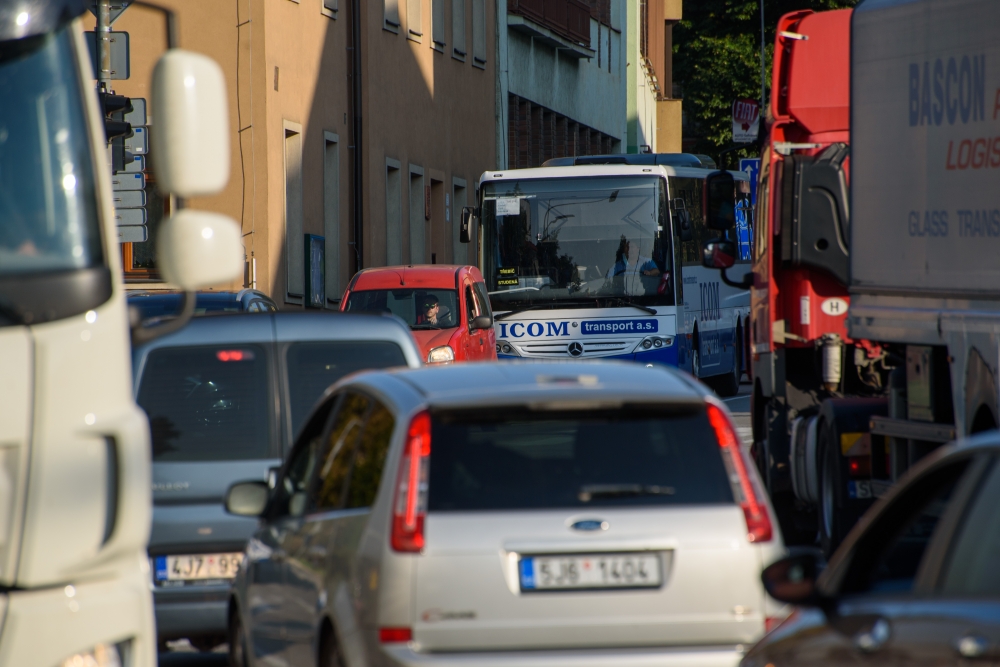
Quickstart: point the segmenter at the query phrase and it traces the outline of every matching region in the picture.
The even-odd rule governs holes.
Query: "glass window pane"
[[[1000,465],[995,464],[982,485],[965,517],[952,545],[942,579],[941,594],[948,596],[1000,597],[1000,510]]]
[[[317,509],[326,510],[344,508],[352,464],[355,457],[355,449],[371,403],[370,399],[358,393],[347,393],[334,420],[323,455],[323,462],[319,472],[314,504]]]
[[[291,344],[287,351],[288,379],[291,403],[290,407],[293,433],[297,433],[302,421],[325,390],[331,385],[347,374],[361,370],[386,368],[406,365],[406,360],[400,347],[396,343],[380,341],[363,342],[359,341],[338,342],[304,342]]]
[[[154,461],[216,461],[266,458],[270,456],[271,411],[269,407],[268,359],[264,348],[256,345],[226,346],[165,348],[152,351],[147,358],[140,383],[137,401],[149,416]]]
[[[387,408],[376,401],[362,433],[361,442],[355,457],[346,507],[351,508],[369,507],[374,503],[383,473],[386,458],[395,425],[395,420]]]
[[[458,326],[457,308],[458,296],[456,290],[423,288],[417,289],[366,290],[352,292],[348,299],[345,311],[356,312],[390,313],[399,317],[412,329],[451,328]]]

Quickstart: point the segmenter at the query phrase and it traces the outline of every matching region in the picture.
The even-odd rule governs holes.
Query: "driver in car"
[[[426,295],[423,301],[422,312],[422,317],[418,319],[417,324],[428,325],[437,328],[441,328],[442,324],[440,320],[440,311],[441,309],[439,301],[435,295]]]

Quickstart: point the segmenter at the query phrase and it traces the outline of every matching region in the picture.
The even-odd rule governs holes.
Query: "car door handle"
[[[957,652],[964,658],[975,658],[982,657],[986,652],[989,646],[989,642],[984,637],[973,635],[966,635],[959,639],[955,645]]]
[[[860,651],[866,653],[871,653],[880,650],[888,641],[891,635],[891,629],[888,621],[883,618],[879,618],[873,624],[870,629],[861,632],[855,635],[854,642],[855,647]]]

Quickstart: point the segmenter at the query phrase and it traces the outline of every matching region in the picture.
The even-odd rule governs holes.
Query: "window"
[[[473,286],[480,309],[480,315],[484,314],[490,316],[492,319],[492,313],[488,294],[484,283],[474,283]]]
[[[391,313],[401,318],[412,329],[440,329],[457,327],[461,321],[458,312],[458,294],[457,290],[421,288],[400,288],[396,289],[353,291],[347,299],[345,310],[351,312]],[[436,309],[436,314],[428,311],[432,309]]]
[[[335,416],[322,456],[322,463],[319,469],[314,501],[315,508],[321,510],[330,510],[343,508],[347,498],[348,482],[359,436],[371,404],[370,398],[357,393],[351,392],[346,394]]]
[[[369,507],[374,503],[382,476],[389,447],[395,425],[395,421],[390,411],[382,404],[373,400],[373,406],[365,425],[352,467],[351,479],[347,495],[346,508],[358,508]]]
[[[424,173],[422,168],[411,164],[409,168],[409,191],[408,195],[409,207],[410,264],[422,264],[426,262],[425,233],[426,222],[425,213]]]
[[[328,387],[346,375],[360,370],[386,368],[406,365],[406,359],[397,343],[385,341],[339,341],[335,342],[299,342],[290,344],[286,353],[292,429],[294,434],[315,403]]]
[[[341,296],[340,271],[340,252],[341,248],[340,219],[340,201],[339,136],[333,133],[324,132],[324,234],[326,239],[325,248],[325,289],[327,297],[327,305],[331,305],[331,301]]]
[[[469,246],[472,244],[465,244],[460,242],[460,229],[463,209],[467,204],[466,180],[458,178],[453,178],[453,202],[451,218],[452,222],[453,252],[453,263],[463,265],[469,263]]]
[[[680,210],[686,211],[686,216],[689,220],[693,234],[692,240],[681,242],[681,252],[684,267],[702,267],[702,244],[715,234],[704,225],[702,211],[702,195],[703,179],[695,178],[671,178],[670,185],[671,206],[674,212],[675,225],[680,217]]]
[[[429,511],[620,507],[734,503],[734,496],[718,445],[704,411],[672,413],[658,406],[647,409],[603,410],[544,414],[515,408],[453,412],[434,415],[432,425],[433,452],[430,461]]]
[[[445,32],[445,2],[448,0],[431,0],[432,4],[432,47],[442,50],[446,43]]]
[[[453,48],[452,53],[453,57],[464,62],[466,55],[466,4],[468,0],[452,0],[452,40]]]
[[[423,0],[407,0],[407,37],[415,41],[420,42],[423,34],[422,19],[422,4]]]
[[[137,401],[149,417],[154,461],[182,462],[263,459],[274,455],[270,448],[271,426],[267,352],[262,346],[244,344],[236,346],[179,347],[154,350],[147,357],[140,382]]]
[[[947,558],[947,563],[942,573],[940,591],[944,595],[954,597],[1000,597],[1000,546],[1000,514],[997,510],[1000,505],[1000,465],[994,463],[961,524]]]
[[[308,487],[312,480],[319,448],[327,422],[334,407],[338,404],[340,396],[332,396],[315,411],[299,437],[291,455],[284,476],[279,483],[272,511],[278,515],[300,516],[305,510]]]
[[[301,126],[286,121],[284,132],[285,204],[285,248],[286,270],[286,302],[302,303],[304,292],[303,190],[302,175],[302,144]]]
[[[398,4],[400,0],[383,0],[384,4],[384,23],[383,28],[392,32],[398,33],[398,29],[400,25],[399,8]]]
[[[469,326],[478,314],[479,309],[471,286],[467,285],[465,289],[465,295],[467,316],[466,319]]]
[[[482,68],[484,68],[487,61],[486,14],[485,0],[472,0],[473,50],[473,65]]]
[[[386,265],[402,265],[401,194],[401,187],[400,162],[386,157]]]

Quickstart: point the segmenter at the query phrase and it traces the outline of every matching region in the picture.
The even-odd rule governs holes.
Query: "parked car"
[[[497,360],[496,339],[493,327],[493,318],[485,283],[479,269],[473,266],[435,265],[417,265],[373,268],[360,271],[352,279],[341,301],[341,310],[347,312],[390,312],[402,318],[409,326],[427,363],[447,363],[458,361]]]
[[[759,577],[760,568],[783,554],[782,540],[753,465],[741,447],[726,407],[701,385],[677,371],[610,362],[475,364],[362,374],[339,383],[312,412],[272,487],[257,480],[234,485],[226,495],[229,512],[261,519],[234,584],[230,613],[231,664],[408,665],[737,665],[743,645],[755,642],[779,607],[767,598]]]
[[[251,289],[244,289],[237,292],[227,291],[206,291],[197,293],[195,304],[195,315],[244,312],[277,312],[277,307],[273,300],[262,292]],[[127,293],[127,301],[130,308],[134,307],[138,310],[141,321],[173,316],[180,312],[182,293],[171,291],[133,291]]]
[[[847,537],[820,575],[820,558],[814,553],[796,553],[770,566],[763,574],[764,584],[775,598],[802,606],[751,650],[743,662],[744,667],[763,667],[768,664],[808,666],[925,665],[995,665],[1000,657],[1000,474],[1000,436],[994,431],[929,454],[867,512]]]
[[[184,329],[136,349],[133,354],[135,400],[148,414],[151,430],[153,469],[153,523],[149,546],[159,642],[187,637],[194,646],[206,650],[225,641],[229,585],[240,565],[245,544],[257,522],[225,513],[223,506],[224,493],[232,482],[249,478],[266,479],[270,468],[279,466],[301,424],[328,387],[347,374],[362,369],[420,365],[420,354],[403,323],[393,317],[366,315],[276,313],[254,317],[199,318]]]

